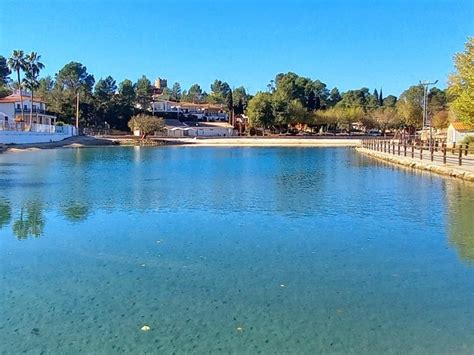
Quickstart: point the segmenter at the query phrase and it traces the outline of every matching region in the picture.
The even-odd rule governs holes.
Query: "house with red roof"
[[[471,125],[465,122],[459,121],[454,121],[449,124],[447,135],[447,143],[449,147],[451,147],[457,144],[461,144],[466,137],[470,136],[474,136],[474,125]]]

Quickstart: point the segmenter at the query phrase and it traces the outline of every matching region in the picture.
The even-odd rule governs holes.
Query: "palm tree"
[[[10,69],[17,72],[17,81],[19,89],[20,95],[21,110],[22,120],[24,120],[23,105],[23,100],[21,88],[21,83],[20,72],[21,70],[25,70],[25,61],[24,52],[21,50],[14,50],[11,57],[8,59],[8,63],[7,63]]]
[[[24,80],[25,86],[30,90],[31,94],[31,99],[30,122],[30,127],[33,120],[33,107],[34,91],[39,87],[39,83],[38,78],[40,70],[44,68],[44,64],[40,62],[41,56],[36,53],[36,52],[32,52],[28,55],[26,55],[25,60],[26,77]]]

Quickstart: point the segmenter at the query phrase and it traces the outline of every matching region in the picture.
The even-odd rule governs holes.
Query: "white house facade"
[[[5,144],[22,144],[58,141],[76,134],[75,127],[67,125],[56,126],[56,116],[46,113],[46,103],[39,98],[34,97],[32,101],[31,94],[26,92],[22,93],[22,97],[18,91],[11,95],[0,99],[0,143]],[[22,110],[22,102],[23,104],[23,113]]]
[[[156,98],[151,104],[152,113],[176,113],[178,118],[179,115],[186,117],[193,116],[202,121],[219,122],[219,121],[226,122],[228,121],[229,117],[223,106],[210,104],[199,104],[184,102],[176,102],[158,98]]]
[[[454,121],[449,125],[447,133],[447,144],[450,148],[454,145],[460,144],[466,137],[470,136],[474,136],[474,127],[466,123],[458,121]]]

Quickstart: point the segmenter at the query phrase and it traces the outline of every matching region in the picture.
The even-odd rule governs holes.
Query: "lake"
[[[350,148],[292,148],[103,147],[0,154],[0,353],[158,352],[165,353],[406,353],[474,353],[474,184],[396,167],[360,155]]]

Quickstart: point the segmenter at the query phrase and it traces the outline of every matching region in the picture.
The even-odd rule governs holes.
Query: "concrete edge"
[[[415,161],[404,159],[384,153],[370,150],[366,148],[356,147],[356,151],[362,154],[391,163],[409,168],[421,170],[441,175],[453,177],[465,180],[465,181],[474,182],[474,173],[472,173],[460,170],[452,166],[442,166],[430,164],[426,162],[420,161]]]

